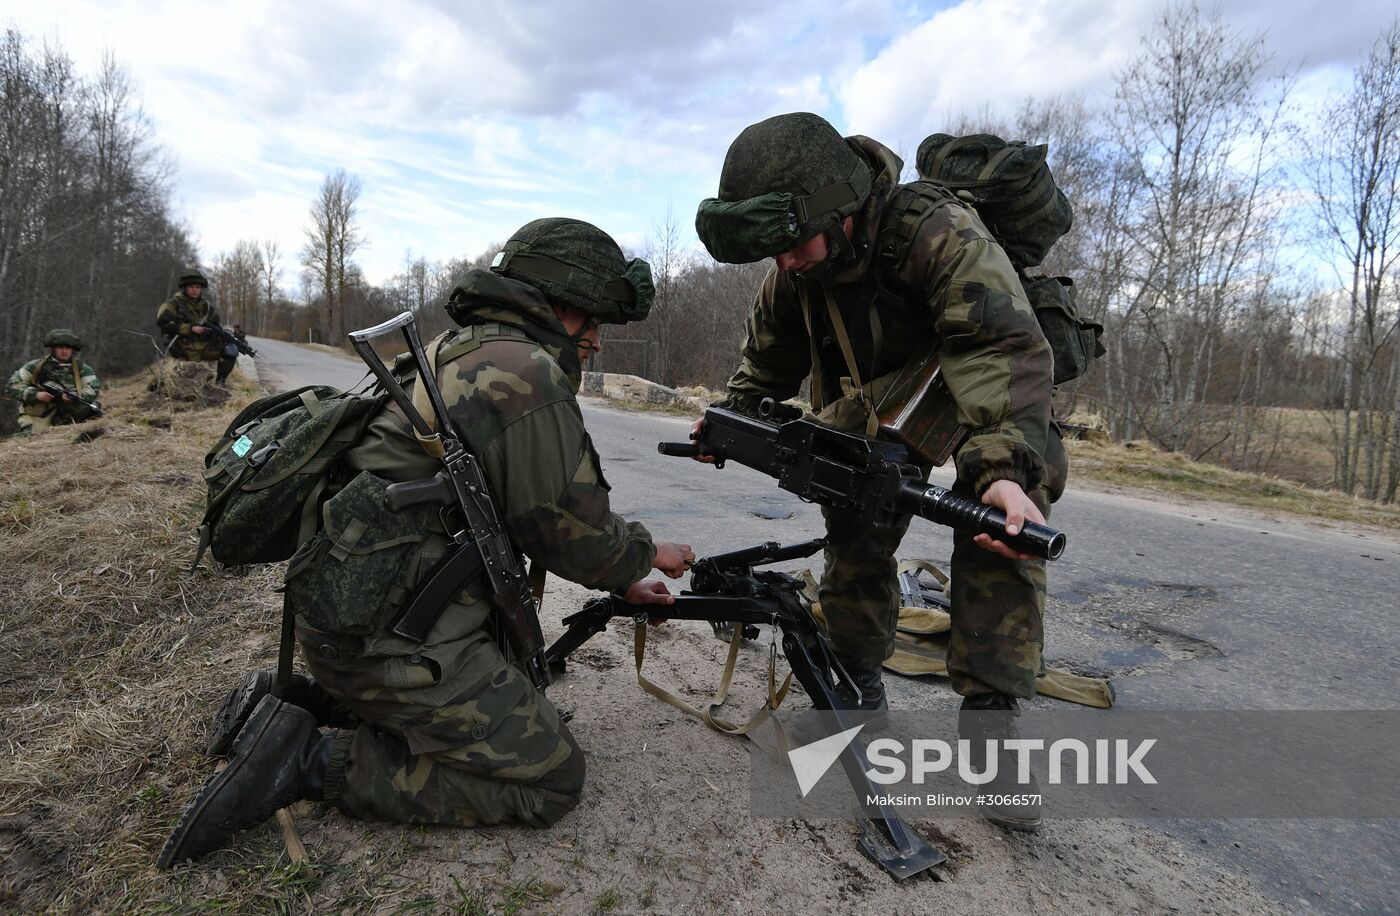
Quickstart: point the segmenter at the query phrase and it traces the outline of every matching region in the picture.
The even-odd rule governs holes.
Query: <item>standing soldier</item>
[[[61,328],[49,331],[42,344],[50,349],[49,354],[27,362],[12,374],[4,395],[23,404],[18,436],[29,436],[52,425],[80,423],[100,414],[100,408],[93,409],[102,385],[91,368],[74,357],[81,348],[81,341],[73,331]]]
[[[740,264],[775,259],[754,304],[740,366],[728,383],[726,407],[753,414],[762,399],[789,400],[810,374],[813,406],[825,422],[873,435],[871,403],[880,385],[922,352],[937,348],[944,380],[970,436],[957,452],[954,492],[1004,510],[1012,534],[1027,520],[1043,524],[1068,472],[1065,452],[1051,426],[1052,354],[1009,259],[971,207],[929,183],[899,184],[902,162],[891,150],[865,136],[844,137],[817,115],[794,112],[746,127],[728,149],[716,198],[701,202],[696,219],[699,237],[716,260]],[[952,617],[948,670],[966,711],[998,710],[1005,716],[963,716],[965,722],[1008,721],[1020,698],[1030,698],[1041,665],[1045,564],[983,534],[954,536],[951,585]],[[871,529],[851,513],[823,508],[829,542],[819,596],[835,651],[862,691],[845,699],[851,709],[875,712],[887,708],[880,667],[890,653],[898,609],[895,554],[910,519],[888,529]],[[1038,806],[984,806],[988,819],[1018,829],[1033,829],[1041,822]]]
[[[212,336],[211,327],[221,328],[219,316],[209,301],[203,295],[210,283],[197,268],[187,268],[178,279],[179,292],[159,306],[156,320],[159,328],[169,341],[169,353],[177,359],[204,362],[217,360],[216,383],[222,385],[234,367],[238,356],[238,346],[231,340],[220,341]]]
[[[161,868],[204,855],[297,799],[317,799],[358,818],[468,827],[504,823],[549,826],[578,804],[584,786],[584,754],[552,704],[500,650],[492,634],[493,603],[487,582],[474,582],[445,608],[423,643],[393,634],[391,609],[378,607],[376,624],[353,623],[349,595],[386,594],[400,584],[358,580],[337,572],[340,546],[288,576],[288,604],[296,614],[296,636],[315,682],[301,681],[286,702],[269,695],[272,677],[255,675],[229,697],[216,722],[212,748],[232,747],[229,766],[207,782],[172,833],[158,859]],[[695,561],[690,546],[655,542],[645,528],[610,511],[609,489],[577,402],[582,358],[599,349],[599,325],[645,318],[654,290],[645,261],[627,261],[612,237],[583,221],[554,218],[534,221],[517,230],[489,269],[471,269],[457,283],[446,308],[460,327],[427,345],[454,433],[483,466],[504,529],[533,565],[586,586],[624,595],[632,603],[673,603],[665,584],[644,579],[652,568],[677,578]],[[364,439],[347,454],[349,469],[395,482],[431,478],[442,466],[424,453],[402,411],[391,402],[370,424]],[[446,534],[430,529],[411,568],[428,571],[445,550]],[[383,533],[359,520],[381,510],[366,505],[355,511],[360,553]],[[317,575],[325,590],[303,595],[297,578]],[[318,727],[352,722],[359,725],[323,731]]]

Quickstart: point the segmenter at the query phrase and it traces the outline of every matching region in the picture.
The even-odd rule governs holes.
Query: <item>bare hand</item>
[[[202,325],[193,325],[191,328],[192,333],[202,335],[207,333],[207,328]]]
[[[45,391],[41,391],[36,394],[36,400],[47,403],[53,401],[53,395]]]
[[[652,566],[671,578],[679,578],[694,565],[696,557],[690,545],[664,542],[657,544],[656,557]]]
[[[1015,535],[1021,531],[1026,521],[1045,524],[1045,517],[1016,481],[1002,479],[992,483],[983,494],[981,502],[1001,509],[1007,516],[1006,528],[1008,535]],[[1035,555],[1021,552],[984,533],[975,536],[973,540],[980,547],[1008,559],[1023,561],[1036,559]]]
[[[632,604],[643,605],[647,604],[670,605],[674,604],[675,599],[664,582],[657,580],[641,580],[631,585],[623,595],[624,600]]]
[[[704,417],[696,419],[692,425],[690,436],[691,441],[698,442],[704,422]],[[692,459],[700,462],[710,464],[714,464],[716,459],[711,455],[695,455]]]

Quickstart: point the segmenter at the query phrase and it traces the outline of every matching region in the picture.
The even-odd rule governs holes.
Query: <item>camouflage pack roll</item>
[[[992,134],[977,134],[960,137],[937,133],[924,139],[918,149],[916,164],[920,177],[948,187],[973,205],[1017,269],[1039,265],[1055,242],[1072,228],[1073,214],[1069,201],[1056,185],[1046,162],[1047,146],[1031,146],[1021,142],[1007,142]]]

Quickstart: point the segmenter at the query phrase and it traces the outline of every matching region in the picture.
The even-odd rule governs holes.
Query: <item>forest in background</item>
[[[1045,268],[1074,278],[1081,312],[1104,325],[1108,356],[1057,395],[1057,412],[1095,415],[1117,441],[1148,440],[1160,448],[1231,467],[1300,478],[1374,500],[1395,503],[1400,482],[1400,314],[1395,261],[1400,245],[1400,19],[1379,31],[1346,91],[1316,108],[1297,101],[1292,71],[1267,57],[1262,36],[1240,34],[1194,5],[1176,5],[1161,14],[1104,103],[1077,98],[1029,99],[1013,118],[967,113],[928,129],[953,134],[983,132],[1049,145],[1053,174],[1075,206],[1075,227],[1052,251]],[[71,325],[89,342],[83,356],[107,375],[123,374],[149,361],[155,306],[172,292],[175,271],[198,256],[171,207],[168,167],[120,67],[109,56],[92,77],[82,77],[62,51],[10,31],[0,52],[0,365],[14,366],[37,353],[44,330]],[[203,259],[226,323],[239,322],[252,334],[326,342],[406,308],[418,313],[427,333],[447,326],[441,306],[463,270],[488,264],[496,249],[439,262],[406,253],[402,271],[379,286],[367,281],[354,259],[369,239],[358,209],[361,179],[340,169],[326,177],[309,210],[302,249],[284,252],[272,241],[251,239]],[[651,261],[658,291],[651,320],[608,329],[593,369],[639,374],[668,385],[719,388],[736,365],[752,296],[768,265],[723,266],[690,248],[681,227],[689,206],[657,218],[640,255]],[[1291,456],[1299,431],[1331,458],[1326,480],[1302,474]],[[912,179],[912,150],[898,150]]]

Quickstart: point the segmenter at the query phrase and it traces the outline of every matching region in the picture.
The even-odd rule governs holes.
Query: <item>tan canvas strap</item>
[[[424,419],[430,429],[436,430],[437,419],[433,410],[427,387],[436,377],[437,352],[443,340],[441,336],[426,346],[426,356],[429,374],[433,380],[419,378],[416,383],[412,399],[413,407]],[[412,426],[415,438],[426,453],[433,458],[442,458],[445,454],[445,450],[440,432],[425,438]]]
[[[79,368],[79,362],[75,354],[69,363],[71,368],[74,381],[74,391],[81,394],[83,387],[80,369]]]
[[[813,411],[818,412],[825,406],[820,355],[820,351],[812,321],[810,302],[805,284],[800,284],[798,288],[803,317],[808,332],[811,364],[810,374],[811,382],[809,395]]]
[[[909,559],[898,562],[897,574],[901,575],[907,572],[928,572],[939,584],[947,586],[950,580],[948,575],[930,561],[922,559]]]
[[[746,735],[766,721],[785,700],[793,681],[793,675],[790,671],[780,688],[776,684],[776,644],[770,644],[767,679],[768,698],[764,706],[743,725],[737,725],[715,714],[724,703],[731,685],[739,650],[743,637],[743,626],[735,623],[727,658],[722,672],[720,684],[710,704],[703,710],[648,680],[642,673],[648,624],[644,619],[636,623],[634,634],[634,656],[638,685],[648,694],[682,711],[699,718],[714,730],[731,735]]]
[[[843,355],[851,381],[859,399],[865,404],[867,413],[866,436],[872,438],[876,436],[879,426],[878,416],[869,401],[857,367],[854,351],[847,332],[844,320],[830,291],[823,284],[822,288],[830,321]]]

